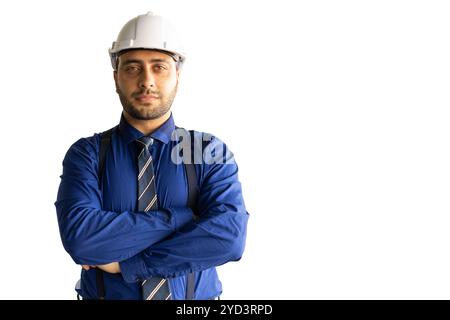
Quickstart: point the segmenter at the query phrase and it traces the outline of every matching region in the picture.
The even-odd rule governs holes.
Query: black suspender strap
[[[195,219],[197,211],[198,189],[197,176],[194,161],[194,152],[195,140],[194,131],[190,130],[191,131],[185,131],[189,134],[191,149],[191,163],[185,163],[183,162],[187,179],[188,185],[188,193],[187,206],[193,210]],[[195,275],[194,271],[187,274],[186,295],[186,300],[193,300],[195,295]],[[185,130],[183,128],[175,127],[178,129]]]
[[[192,272],[187,275],[187,281],[186,296],[186,300],[194,300],[195,288],[195,274],[196,273]]]
[[[111,138],[113,131],[115,127],[104,132],[100,133],[100,139],[101,137],[99,153],[98,166],[98,175],[99,185],[101,188],[101,184],[104,172],[104,166],[107,152],[110,146],[111,142]]]
[[[98,183],[101,190],[104,172],[104,168],[107,151],[109,150],[111,143],[111,138],[113,131],[115,127],[104,132],[100,133],[100,144],[98,164]],[[100,300],[105,300],[105,291],[103,273],[102,269],[96,268],[96,275],[97,295]]]
[[[97,268],[96,269],[96,277],[97,293],[98,297],[100,300],[104,300],[105,298],[105,290],[104,285],[103,272],[101,269]]]
[[[186,172],[188,183],[188,207],[192,209],[195,217],[197,209],[198,185],[197,180],[197,176],[195,168],[194,159],[194,151],[195,139],[193,131],[189,131],[190,135],[191,143],[191,163],[185,164],[184,165]],[[195,272],[190,272],[187,276],[186,300],[193,300],[195,293]]]
[[[189,131],[191,142],[191,163],[185,163],[184,165],[187,177],[188,185],[188,204],[187,202],[188,207],[192,209],[195,215],[197,212],[198,189],[197,176],[194,161],[194,153],[195,139],[193,131]]]

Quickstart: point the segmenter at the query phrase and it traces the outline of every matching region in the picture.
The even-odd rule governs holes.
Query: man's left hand
[[[106,272],[116,274],[114,273],[119,273],[121,272],[119,263],[117,262],[113,262],[111,263],[102,265],[98,265],[97,267]]]

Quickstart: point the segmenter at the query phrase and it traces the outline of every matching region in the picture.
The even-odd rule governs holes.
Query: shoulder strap
[[[183,163],[187,178],[188,186],[188,195],[187,204],[189,208],[191,208],[194,213],[194,218],[197,211],[198,186],[197,179],[197,175],[194,162],[194,152],[195,140],[194,131],[188,131],[190,139],[191,151],[191,163]],[[186,294],[186,300],[193,300],[195,293],[195,272],[191,272],[187,275]],[[175,127],[178,129],[187,130],[183,128]]]
[[[101,184],[104,172],[104,166],[107,152],[109,149],[111,142],[111,137],[113,132],[116,127],[114,127],[104,132],[100,133],[100,140],[101,138],[100,145],[98,163],[98,181],[100,186],[102,185]]]
[[[104,283],[103,272],[101,269],[97,268],[96,269],[96,277],[97,293],[99,300],[104,300],[105,298],[105,288]]]
[[[183,163],[187,179],[188,185],[188,189],[187,206],[193,210],[195,215],[197,209],[197,200],[199,188],[198,188],[196,168],[194,162],[194,150],[195,140],[194,131],[192,130],[187,131],[186,129],[178,127],[175,128],[178,129],[184,130],[188,133],[190,138],[191,152],[191,163]]]
[[[198,189],[197,176],[194,161],[194,150],[195,140],[194,133],[191,129],[189,132],[191,141],[191,162],[184,165],[187,177],[188,183],[188,199],[187,206],[193,210],[195,215],[197,209],[197,205]]]
[[[114,127],[104,132],[100,133],[100,145],[98,157],[98,182],[101,190],[104,172],[104,168],[106,156],[111,144],[111,137],[113,132],[116,127]],[[100,268],[96,268],[96,276],[97,294],[99,299],[104,301],[105,297],[105,288],[104,283],[103,272]]]

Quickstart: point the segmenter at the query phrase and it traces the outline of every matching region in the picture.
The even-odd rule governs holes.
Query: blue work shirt
[[[80,139],[71,146],[63,160],[63,172],[57,198],[55,203],[61,238],[65,249],[78,265],[99,265],[114,262],[120,262],[121,273],[116,274],[104,273],[105,299],[142,299],[141,282],[145,279],[155,276],[168,278],[173,299],[185,299],[187,274],[195,271],[195,299],[210,299],[221,295],[222,289],[215,267],[230,261],[240,260],[244,250],[248,215],[244,205],[240,183],[238,179],[238,168],[231,153],[224,144],[224,163],[217,162],[213,163],[203,161],[195,164],[199,190],[197,219],[193,218],[193,211],[187,207],[188,185],[183,163],[172,162],[171,155],[178,141],[172,138],[176,127],[172,116],[159,128],[150,135],[155,140],[150,149],[153,161],[159,209],[147,212],[137,212],[137,147],[134,141],[144,135],[129,124],[122,115],[119,125],[112,135],[100,188],[98,180],[98,156],[100,144],[99,134]],[[81,296],[86,299],[97,299],[96,269],[81,270]],[[220,145],[220,140],[213,136],[209,143]]]

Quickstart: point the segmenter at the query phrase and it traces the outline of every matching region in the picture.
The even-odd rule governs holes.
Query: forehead
[[[145,49],[139,50],[132,50],[125,52],[119,56],[119,60],[120,59],[122,63],[128,60],[136,60],[144,62],[159,61],[165,61],[168,63],[175,63],[175,62],[171,56],[167,54],[158,51],[150,50],[143,50]]]

